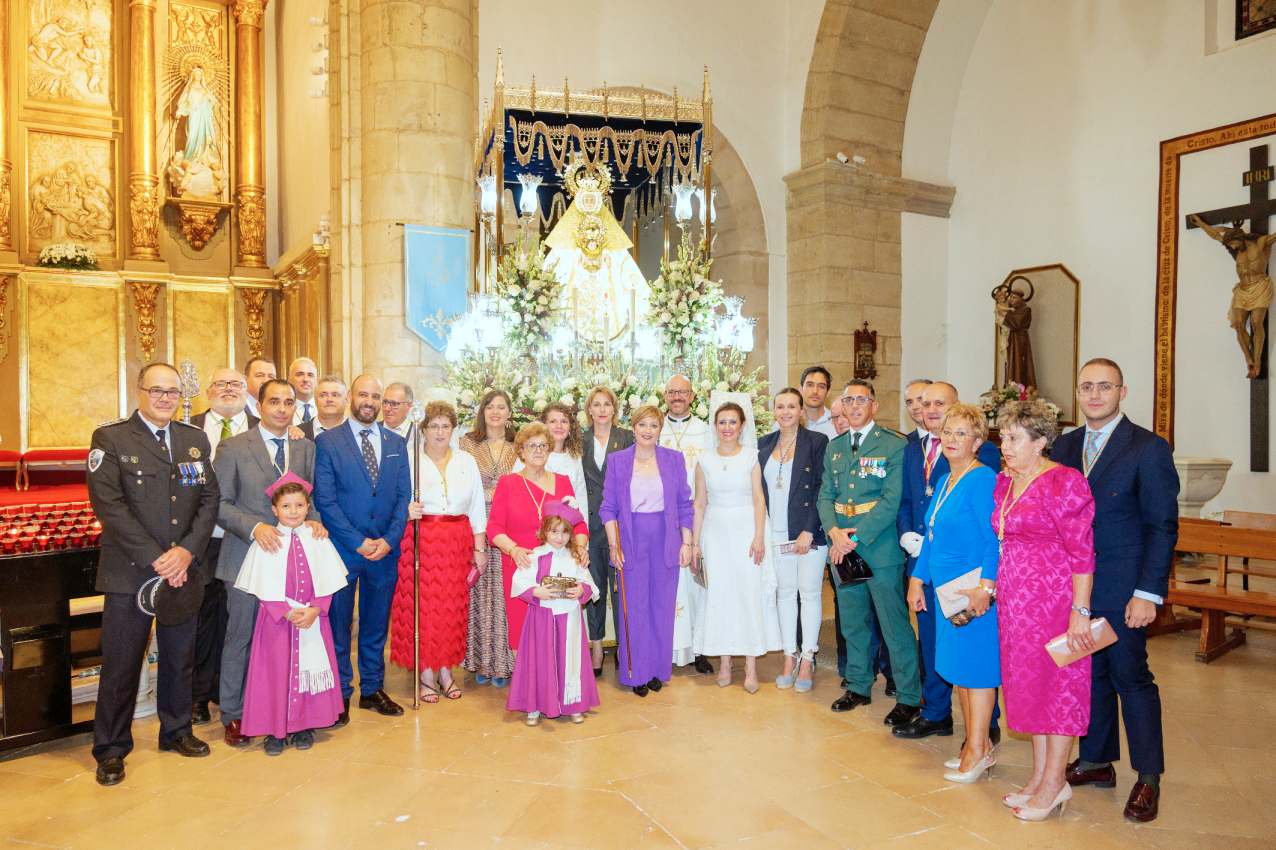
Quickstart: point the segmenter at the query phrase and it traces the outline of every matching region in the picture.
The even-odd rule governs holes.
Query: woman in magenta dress
[[[1093,534],[1094,504],[1087,480],[1080,472],[1048,460],[1044,456],[1058,431],[1054,416],[1041,401],[1012,403],[998,418],[1006,471],[997,477],[991,522],[1001,544],[997,589],[998,622],[1007,722],[1012,730],[1033,736],[1033,774],[1020,793],[1005,796],[1005,802],[1021,820],[1042,820],[1072,796],[1064,775],[1075,737],[1087,733],[1090,711],[1090,657],[1085,657],[1060,669],[1043,646],[1065,631],[1072,650],[1091,649],[1089,606],[1094,567]]]
[[[530,564],[530,552],[541,544],[537,537],[547,500],[570,500],[574,505],[576,497],[568,476],[549,472],[546,466],[552,444],[550,432],[542,422],[532,422],[522,427],[515,439],[515,448],[525,467],[518,472],[505,475],[500,479],[494,492],[487,524],[488,541],[502,553],[502,577],[510,648],[516,652],[528,606],[521,598],[509,598],[514,569]],[[580,563],[587,563],[588,526],[582,521],[573,528],[572,550]]]

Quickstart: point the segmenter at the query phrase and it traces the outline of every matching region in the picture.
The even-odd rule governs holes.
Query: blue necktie
[[[284,440],[281,438],[271,438],[271,442],[275,444],[276,448],[273,462],[277,473],[280,476],[284,475],[286,464],[284,449]]]
[[[303,414],[302,421],[303,423],[308,422],[313,418],[313,415],[310,403],[304,403],[303,408]]]
[[[173,460],[166,439],[166,429],[160,429],[155,432],[157,440],[163,452],[170,462]]]
[[[372,484],[375,487],[377,483],[379,471],[375,451],[370,440],[371,429],[364,429],[360,431],[361,439],[361,450],[364,462]]]

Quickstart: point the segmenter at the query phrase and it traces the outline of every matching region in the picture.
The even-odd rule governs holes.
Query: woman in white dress
[[[548,427],[552,439],[551,452],[545,465],[547,471],[567,476],[571,482],[573,490],[583,509],[586,490],[586,484],[582,460],[582,443],[580,431],[574,412],[570,406],[554,401],[544,407],[538,419]],[[512,471],[517,473],[524,468],[521,458],[515,464]]]
[[[713,413],[713,430],[717,446],[701,455],[697,465],[693,542],[698,562],[699,579],[707,586],[703,628],[695,633],[695,654],[721,657],[718,685],[726,688],[731,682],[731,655],[742,655],[745,659],[744,689],[751,694],[758,691],[756,657],[780,648],[775,574],[767,544],[767,516],[757,452],[740,444],[743,432],[753,436],[743,407],[732,400],[718,405]]]

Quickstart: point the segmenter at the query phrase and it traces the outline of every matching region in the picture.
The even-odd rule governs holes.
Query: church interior
[[[1276,819],[1265,788],[1276,776],[1276,490],[1267,316],[1276,210],[1276,7],[1263,0],[657,0],[639,4],[477,0],[11,0],[0,7],[0,842],[10,847],[382,846],[387,847],[1270,848]],[[1170,590],[1148,630],[1147,655],[1160,692],[1166,762],[1157,819],[1137,824],[1121,815],[1136,769],[1118,760],[1116,789],[1080,788],[1058,818],[1021,824],[1002,802],[1033,775],[1033,740],[1008,729],[988,782],[952,784],[940,768],[964,732],[901,742],[883,724],[891,699],[839,715],[833,588],[824,582],[821,650],[809,694],[772,687],[784,656],[764,655],[756,696],[675,666],[671,687],[638,701],[606,671],[588,722],[529,725],[458,670],[466,695],[389,718],[354,710],[347,728],[319,732],[316,749],[274,759],[212,739],[209,758],[181,759],[156,747],[159,719],[138,709],[126,784],[100,787],[91,748],[103,605],[93,579],[103,532],[85,485],[94,429],[139,409],[139,370],[156,361],[179,367],[179,417],[206,412],[213,373],[259,359],[312,361],[317,377],[371,375],[456,404],[465,428],[486,388],[507,386],[522,411],[612,380],[623,415],[655,400],[669,374],[690,373],[699,403],[718,390],[748,393],[766,431],[773,396],[822,364],[836,399],[852,378],[872,381],[880,426],[922,434],[904,392],[918,378],[947,382],[986,412],[1028,397],[1049,402],[1063,431],[1086,427],[1077,372],[1095,357],[1121,364],[1124,417],[1169,443],[1180,486]],[[713,292],[712,316],[660,313],[678,274]],[[522,297],[509,281],[551,277],[562,308]],[[413,672],[389,667],[385,692],[413,703]],[[141,682],[156,678],[153,646]]]

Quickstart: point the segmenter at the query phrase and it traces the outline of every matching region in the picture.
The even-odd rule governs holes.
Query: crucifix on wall
[[[1267,471],[1269,404],[1266,331],[1268,310],[1273,300],[1273,286],[1268,267],[1276,237],[1268,233],[1268,218],[1276,214],[1276,200],[1269,198],[1269,185],[1276,176],[1276,169],[1269,164],[1267,144],[1250,148],[1250,168],[1242,174],[1242,184],[1249,187],[1250,199],[1246,204],[1188,215],[1187,229],[1199,227],[1209,236],[1222,244],[1234,260],[1238,280],[1233,289],[1229,320],[1244,355],[1251,386],[1251,471]],[[1251,224],[1247,233],[1243,226],[1247,219]],[[1222,229],[1216,226],[1230,224]]]

